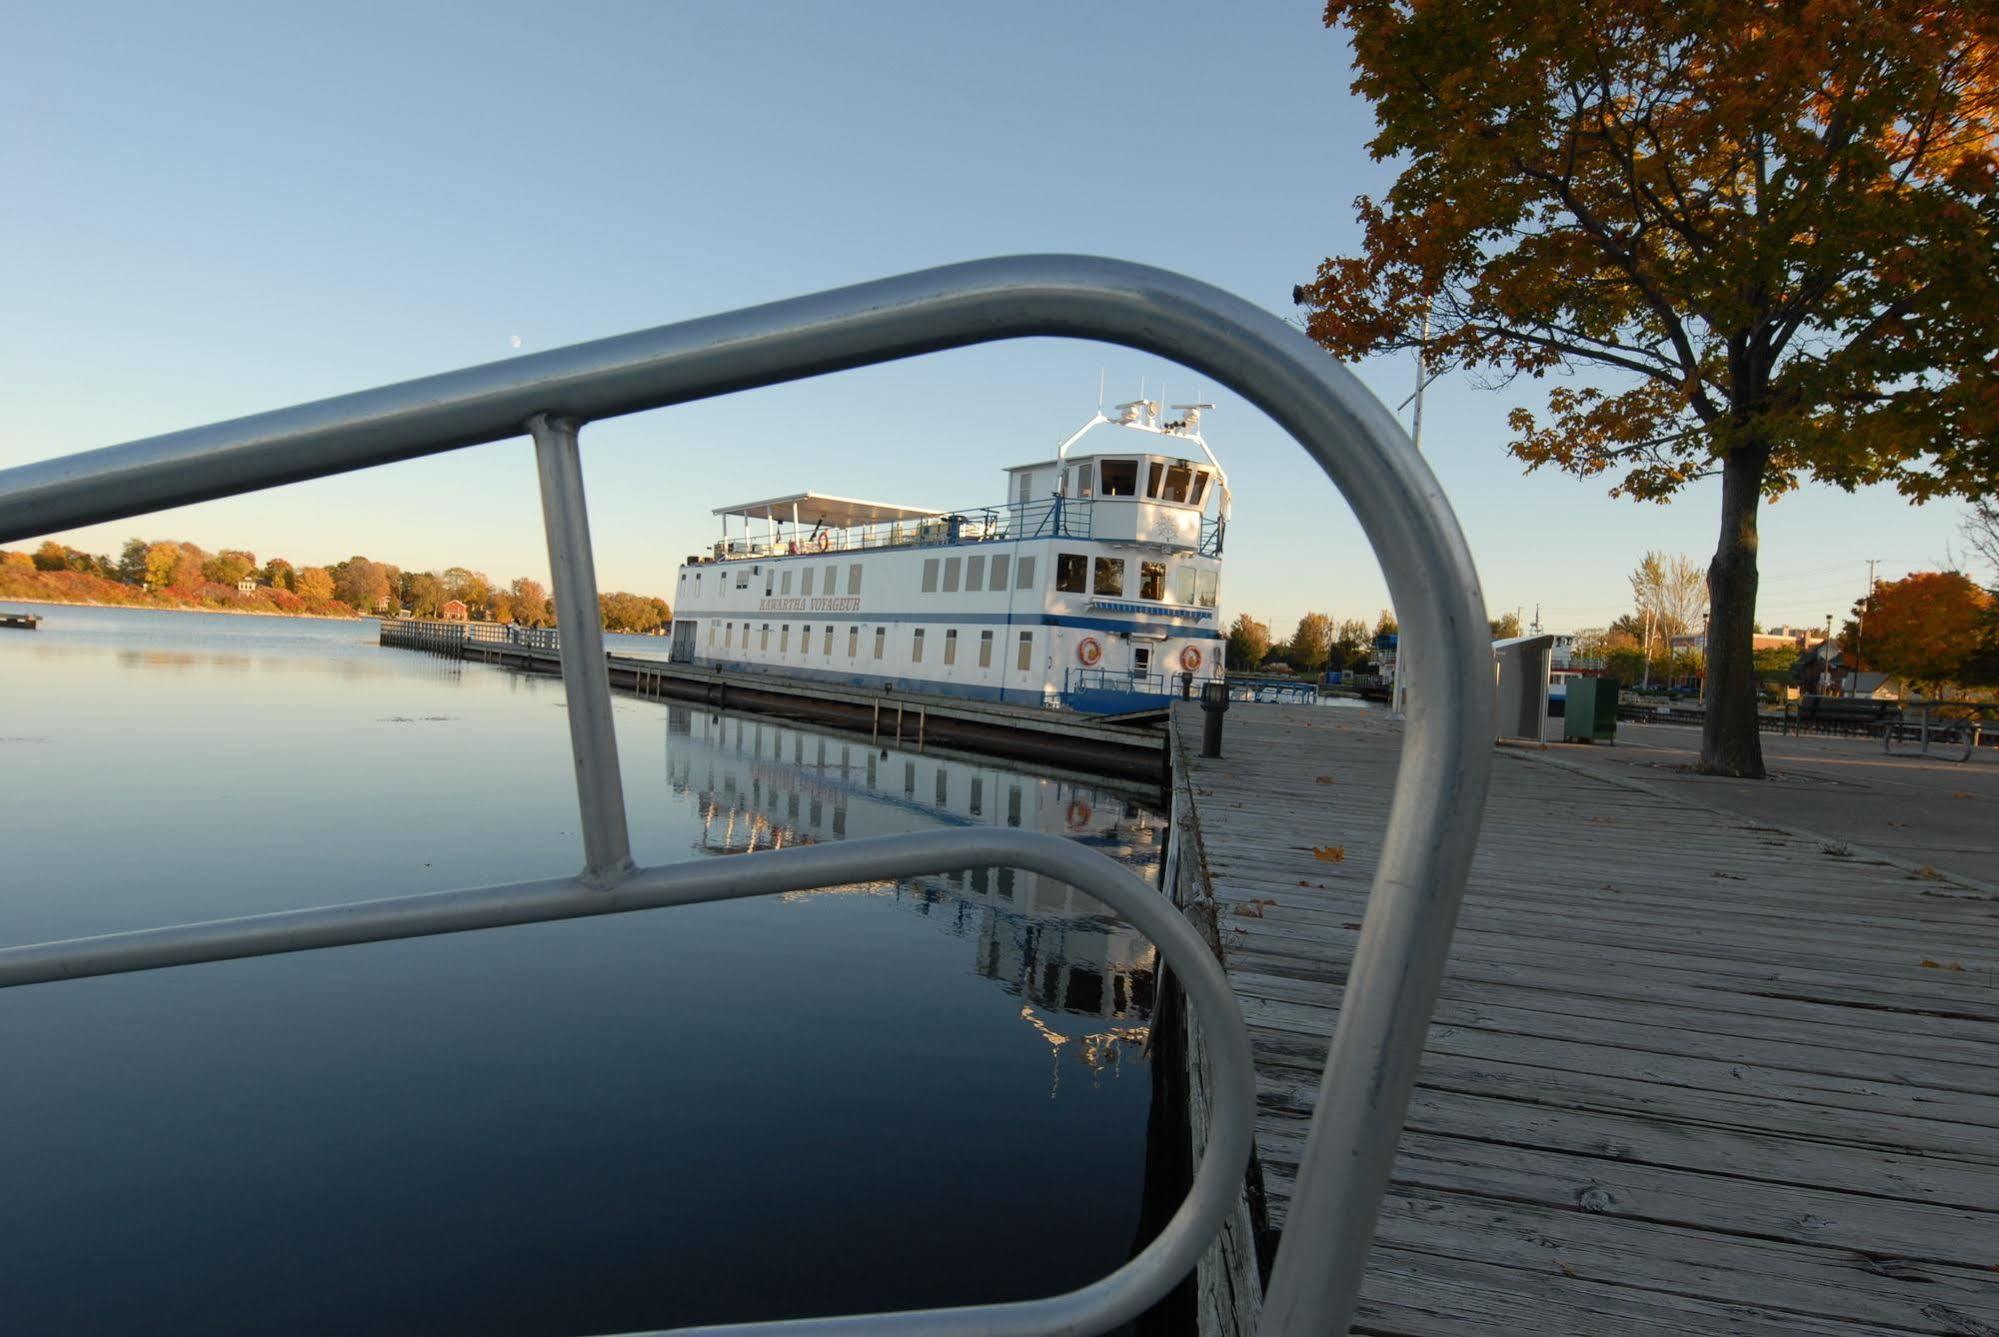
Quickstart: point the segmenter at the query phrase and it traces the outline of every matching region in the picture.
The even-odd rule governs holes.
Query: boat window
[[[1015,589],[1035,589],[1036,559],[1032,556],[1022,556],[1016,563],[1016,572]]]
[[[911,663],[921,663],[923,658],[925,629],[919,627],[913,631]]]
[[[1087,559],[1083,554],[1058,553],[1055,586],[1057,592],[1080,593],[1087,591]],[[1026,567],[1031,559],[1023,559],[1022,566]]]
[[[1163,562],[1142,562],[1138,595],[1141,599],[1163,601],[1166,596],[1166,568]]]
[[[1200,470],[1195,473],[1188,500],[1191,504],[1198,505],[1204,503],[1205,491],[1209,478],[1209,473],[1205,470]]]
[[[708,643],[711,648],[715,645],[717,638],[717,629],[716,624],[711,621],[708,624]]]
[[[760,644],[759,650],[766,653],[769,648],[769,641],[770,625],[766,623],[761,625]]]
[[[1032,632],[1023,631],[1019,635],[1017,655],[1017,667],[1019,671],[1028,671],[1031,666],[1032,640]]]
[[[1216,607],[1217,601],[1218,573],[1212,570],[1200,570],[1197,577],[1197,604],[1202,607]]]
[[[779,649],[781,654],[788,653],[790,636],[790,624],[783,624],[780,629],[780,644]]]
[[[1099,595],[1120,596],[1124,593],[1124,575],[1125,563],[1123,559],[1098,556],[1094,562],[1093,592]]]
[[[1195,600],[1196,568],[1190,563],[1182,563],[1176,569],[1174,575],[1174,601],[1184,606],[1194,606]]]
[[[939,563],[939,558],[926,558],[923,565],[921,588],[922,592],[928,593],[936,591]]]
[[[770,572],[764,573],[764,596],[769,597],[772,595],[775,578],[775,568]]]
[[[847,647],[847,657],[851,660],[857,658],[858,652],[858,640],[859,630],[858,626],[850,626]]]
[[[955,665],[957,646],[957,629],[950,629],[945,632],[943,655],[943,663],[947,666]]]
[[[824,595],[828,597],[835,596],[837,589],[837,578],[838,570],[837,565],[829,564],[824,569],[822,590]]]
[[[848,572],[847,591],[848,596],[856,596],[860,594],[862,582],[862,565],[858,563],[849,564]]]
[[[1074,472],[1076,483],[1073,494],[1085,500],[1093,495],[1093,481],[1094,465],[1088,461],[1075,467]]]
[[[983,556],[971,556],[966,559],[965,578],[964,586],[967,592],[983,589],[985,560]]]
[[[877,660],[884,659],[885,653],[886,627],[877,627],[875,633],[873,658]]]
[[[985,630],[980,633],[978,666],[983,669],[991,667],[994,636],[993,631]]]
[[[1146,492],[1146,496],[1151,499],[1159,499],[1161,492],[1162,483],[1166,466],[1160,461],[1151,461],[1149,467],[1148,480]]]
[[[1099,462],[1100,494],[1105,497],[1128,497],[1136,495],[1138,462],[1133,459],[1107,459]]]
[[[725,623],[724,632],[723,646],[725,649],[731,647],[733,643],[733,622]]]
[[[956,592],[959,588],[960,571],[962,559],[956,557],[944,558],[942,592]]]
[[[740,590],[748,587],[751,571],[748,569],[739,569],[736,573],[735,588]]]
[[[1190,465],[1183,463],[1176,463],[1167,470],[1165,489],[1163,499],[1169,502],[1183,503],[1188,500],[1188,491],[1192,478],[1193,471]]]
[[[800,596],[811,596],[814,592],[815,572],[812,568],[808,567],[801,572]]]
[[[792,593],[793,573],[790,569],[785,569],[781,575],[780,595],[788,596]]]
[[[989,589],[997,591],[1006,589],[1009,572],[1009,557],[1005,555],[995,555],[991,560]]]

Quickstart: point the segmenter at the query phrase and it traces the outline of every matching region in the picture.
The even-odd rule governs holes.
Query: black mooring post
[[[1194,676],[1193,672],[1189,670],[1182,670],[1179,675],[1182,687],[1182,700],[1191,699]]]
[[[1206,758],[1220,758],[1223,716],[1230,706],[1226,681],[1213,679],[1203,684],[1201,706],[1204,713],[1202,756]]]

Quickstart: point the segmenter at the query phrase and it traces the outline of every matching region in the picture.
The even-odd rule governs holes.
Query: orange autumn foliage
[[[1992,630],[1993,598],[1959,572],[1920,572],[1898,581],[1877,583],[1870,598],[1857,605],[1859,657],[1864,666],[1916,683],[1932,685],[1955,681],[1976,658]]]

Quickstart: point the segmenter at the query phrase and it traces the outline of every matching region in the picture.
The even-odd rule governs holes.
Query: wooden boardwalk
[[[1976,890],[1840,852],[1842,848],[1564,767],[1549,754],[1501,748],[1479,853],[1354,1330],[1382,1334],[1999,1334],[1999,902]],[[1228,715],[1223,761],[1199,760],[1199,710],[1176,710],[1176,819],[1192,814],[1175,880],[1181,895],[1206,873],[1227,966],[1251,1024],[1259,1076],[1258,1164],[1249,1199],[1265,1248],[1283,1223],[1329,1033],[1380,846],[1400,733],[1379,715],[1311,708],[1239,707]],[[1204,1315],[1204,1329],[1224,1332],[1248,1322],[1256,1287],[1239,1285],[1235,1314]]]

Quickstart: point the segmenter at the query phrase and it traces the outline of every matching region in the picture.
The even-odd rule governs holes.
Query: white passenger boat
[[[1227,477],[1200,433],[1201,404],[1175,405],[1165,422],[1158,401],[1138,400],[1095,415],[1044,461],[1008,468],[1007,501],[960,511],[895,505],[806,492],[719,508],[724,533],[709,554],[691,556],[678,572],[671,651],[677,661],[824,681],[1107,713],[1144,709],[1220,673],[1223,642],[1217,611],[1219,571],[1229,509]]]

